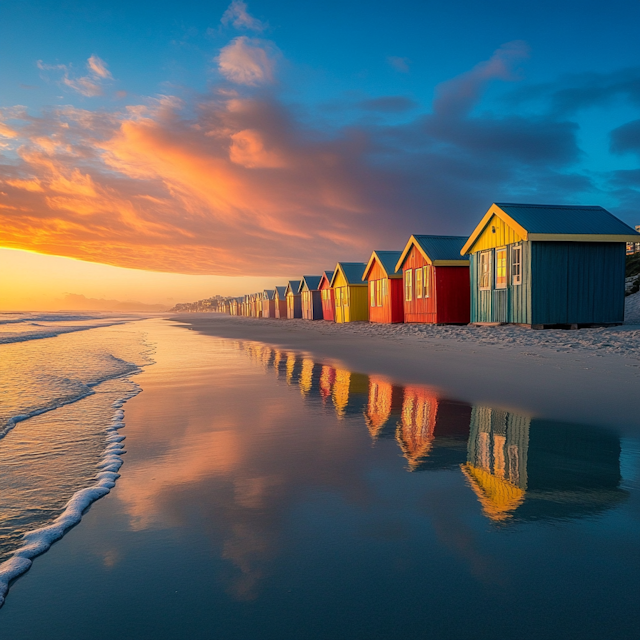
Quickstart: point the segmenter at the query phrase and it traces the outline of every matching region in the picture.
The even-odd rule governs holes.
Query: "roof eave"
[[[396,273],[401,269],[412,246],[415,246],[421,254],[424,257],[428,264],[432,264],[433,261],[431,259],[426,253],[414,235],[411,236],[404,249],[395,267]]]
[[[487,226],[489,221],[494,214],[512,228],[520,235],[523,240],[528,240],[530,234],[520,225],[497,205],[494,202],[475,229],[461,250],[460,254],[463,255],[470,253],[478,238]]]

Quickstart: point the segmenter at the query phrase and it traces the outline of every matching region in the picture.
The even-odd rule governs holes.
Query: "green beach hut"
[[[625,247],[627,242],[638,241],[640,234],[601,207],[494,203],[485,215],[461,250],[461,255],[470,254],[471,323],[480,324],[516,323],[534,328],[557,327],[577,328],[584,326],[621,324],[624,320]]]

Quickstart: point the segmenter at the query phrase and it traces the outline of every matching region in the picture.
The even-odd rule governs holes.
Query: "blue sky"
[[[184,2],[13,2],[0,5],[1,115],[9,133],[0,152],[0,176],[5,202],[1,245],[139,269],[234,275],[292,272],[304,268],[330,268],[335,259],[366,259],[371,249],[396,249],[410,233],[468,233],[494,200],[601,204],[630,224],[640,224],[640,48],[638,41],[640,2],[427,2],[411,3],[319,2]]]

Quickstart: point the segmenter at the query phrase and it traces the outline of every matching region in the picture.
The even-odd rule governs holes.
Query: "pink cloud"
[[[264,31],[267,25],[261,21],[251,16],[247,10],[247,4],[241,0],[233,0],[223,15],[221,20],[222,24],[227,25],[231,24],[238,29],[244,28],[259,32]]]
[[[277,54],[275,46],[268,42],[249,38],[245,36],[237,37],[228,45],[221,50],[219,55],[216,59],[220,73],[230,81],[240,85],[254,86],[270,82],[272,82],[275,68],[275,58]]]

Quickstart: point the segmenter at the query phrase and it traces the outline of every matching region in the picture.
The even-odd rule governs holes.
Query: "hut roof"
[[[639,234],[601,206],[582,206],[494,203],[490,208],[463,247],[461,254],[467,254],[494,215],[501,219],[518,233],[524,240],[535,241],[612,242],[637,242],[640,238]]]
[[[326,280],[330,287],[333,278],[334,272],[335,271],[324,271],[322,276],[321,277],[320,284],[322,284],[323,280]]]
[[[307,290],[313,291],[318,289],[322,276],[303,276],[301,283],[300,281],[299,294],[303,290],[306,285]]]
[[[275,290],[264,290],[263,293],[263,297],[264,299],[273,300],[275,296]]]
[[[285,298],[287,286],[276,286],[275,289],[278,298],[281,299]]]
[[[397,270],[396,266],[402,252],[398,251],[373,251],[370,259],[365,269],[362,280],[367,280],[370,272],[374,264],[375,260],[377,260],[388,278],[395,277],[402,277],[402,272]]]
[[[288,282],[285,292],[285,296],[286,294],[287,296],[290,291],[293,295],[298,295],[300,286],[301,281],[300,281],[293,280]]]
[[[415,246],[425,259],[429,263],[435,266],[465,266],[469,264],[468,259],[461,258],[461,250],[467,238],[463,236],[418,235],[417,235],[412,235],[406,245],[396,265],[396,270],[401,269],[408,254],[411,248]]]
[[[339,271],[341,271],[349,285],[358,285],[362,284],[362,276],[367,265],[365,263],[353,262],[338,262],[336,268],[331,279],[331,286],[333,286],[336,277]]]

